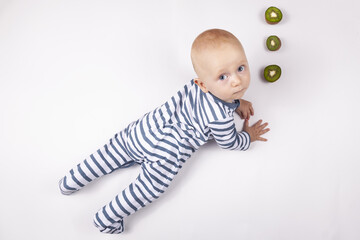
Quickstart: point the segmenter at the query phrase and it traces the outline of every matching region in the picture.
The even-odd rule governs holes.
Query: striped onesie
[[[209,93],[204,93],[192,80],[167,102],[129,125],[110,139],[108,143],[89,156],[81,163],[67,173],[59,182],[60,189],[63,194],[68,195],[80,189],[93,180],[103,175],[108,174],[120,168],[128,167],[134,164],[141,164],[141,172],[135,180],[110,202],[98,211],[94,217],[94,224],[102,233],[120,233],[124,230],[123,219],[158,198],[167,188],[184,163],[198,148],[209,140],[214,139],[221,148],[233,150],[248,150],[250,143],[250,135],[244,131],[238,133],[235,127],[233,113],[240,104],[239,100],[229,103],[222,100]]]

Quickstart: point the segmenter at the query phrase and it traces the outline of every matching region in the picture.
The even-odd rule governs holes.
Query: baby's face
[[[194,82],[205,92],[210,92],[217,97],[227,102],[233,102],[233,100],[242,98],[249,86],[250,82],[250,74],[249,67],[246,56],[241,44],[233,44],[227,43],[216,49],[206,50],[198,59],[198,77]]]

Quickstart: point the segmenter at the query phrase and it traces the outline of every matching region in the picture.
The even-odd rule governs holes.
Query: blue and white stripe
[[[121,168],[128,167],[136,163],[141,165],[141,171],[135,181],[126,188],[109,203],[95,214],[94,223],[102,232],[111,233],[121,233],[124,229],[123,218],[130,215],[159,197],[167,188],[184,163],[198,148],[209,140],[214,139],[221,148],[233,150],[248,150],[250,143],[249,133],[236,131],[233,114],[235,110],[239,105],[239,100],[232,103],[224,102],[210,93],[203,93],[193,80],[169,100],[169,101],[130,124],[125,129],[114,136],[109,142],[92,154],[70,171],[59,183],[60,189],[63,194],[67,195],[77,191],[95,179]]]

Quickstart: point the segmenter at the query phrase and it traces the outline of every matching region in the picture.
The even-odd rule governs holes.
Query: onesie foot
[[[100,232],[104,233],[117,234],[122,233],[124,230],[124,222],[121,220],[120,222],[116,222],[112,224],[109,226],[100,226],[103,225],[99,223],[97,219],[94,219],[94,223],[95,227],[97,227],[100,231]]]
[[[106,226],[101,222],[98,221],[101,219],[97,219],[95,215],[94,221],[94,225],[100,230],[100,232],[104,233],[115,234],[119,234],[123,232],[124,231],[123,220],[121,220],[118,222],[112,223],[111,225],[107,226]]]
[[[79,190],[77,190],[77,189],[69,187],[66,182],[67,179],[66,176],[60,180],[59,183],[59,188],[62,194],[65,195],[69,195]]]

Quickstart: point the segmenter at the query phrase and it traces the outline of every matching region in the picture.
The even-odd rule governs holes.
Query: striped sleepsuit
[[[103,233],[120,233],[124,230],[123,219],[158,198],[167,188],[184,163],[198,148],[209,140],[214,139],[221,148],[233,150],[248,150],[250,143],[249,133],[236,131],[233,114],[240,103],[238,99],[231,103],[225,102],[210,93],[204,93],[192,80],[167,102],[126,127],[109,140],[105,145],[89,156],[82,162],[72,169],[60,180],[59,185],[61,192],[66,195],[77,191],[95,179],[103,175],[108,174],[120,168],[128,167],[134,164],[141,164],[141,171],[136,179],[110,202],[98,211],[94,217],[94,224]]]

